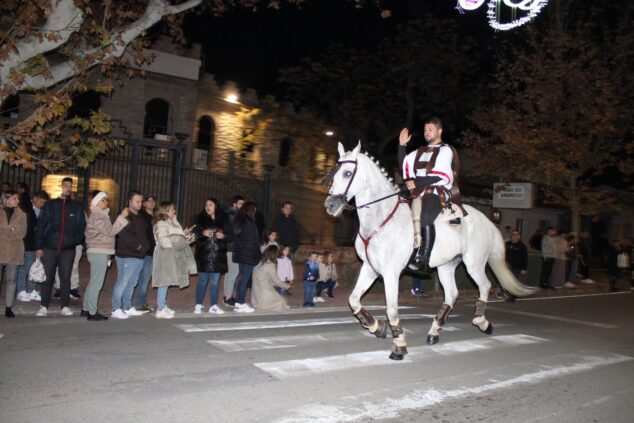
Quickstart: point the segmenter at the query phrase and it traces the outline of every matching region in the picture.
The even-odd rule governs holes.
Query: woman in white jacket
[[[85,232],[85,237],[87,248],[87,257],[90,264],[90,280],[85,292],[82,313],[88,312],[87,321],[100,321],[109,319],[98,312],[98,297],[103,285],[110,255],[115,254],[115,236],[128,224],[127,217],[129,212],[127,208],[123,209],[113,224],[110,222],[108,198],[107,193],[100,191],[92,198],[90,212]]]
[[[153,287],[157,287],[157,307],[156,318],[165,319],[172,319],[175,313],[167,305],[166,299],[169,286],[178,286],[182,289],[189,285],[189,274],[197,274],[197,266],[189,244],[196,239],[189,229],[183,230],[176,218],[176,208],[173,202],[162,202],[154,219],[155,224],[153,229],[156,242],[153,261],[152,282]]]

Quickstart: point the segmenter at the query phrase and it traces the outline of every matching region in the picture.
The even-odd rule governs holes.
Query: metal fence
[[[270,170],[263,178],[254,176],[251,168],[240,170],[240,166],[231,166],[228,173],[185,168],[183,159],[186,150],[184,145],[165,144],[149,140],[128,140],[124,146],[98,158],[86,169],[67,168],[56,174],[77,177],[77,199],[87,207],[90,190],[101,190],[109,193],[113,217],[116,212],[127,204],[127,193],[133,189],[146,195],[152,194],[160,201],[170,200],[177,204],[179,219],[183,225],[190,225],[198,212],[202,210],[206,197],[216,197],[224,207],[230,205],[232,197],[237,194],[257,203],[259,212],[264,216],[266,226],[270,225],[285,201],[291,201],[295,207],[295,216],[300,225],[300,243],[323,246],[332,245],[351,245],[358,226],[355,213],[336,220],[326,214],[323,204],[327,192],[319,185],[299,183],[283,178],[272,178]],[[49,174],[45,169],[26,170],[4,164],[0,172],[0,180],[9,182],[14,186],[19,182],[28,183],[31,194],[43,188],[42,183]]]

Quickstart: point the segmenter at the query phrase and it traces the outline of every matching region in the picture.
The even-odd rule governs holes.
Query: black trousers
[[[441,210],[441,206],[440,199],[437,195],[433,194],[433,195],[424,196],[422,199],[421,210],[421,227],[432,225],[437,217]]]
[[[550,285],[550,275],[551,275],[555,260],[554,258],[543,258],[540,276],[540,286],[543,287]]]
[[[68,307],[70,298],[70,280],[76,249],[74,248],[59,251],[52,249],[44,248],[44,255],[41,259],[45,270],[46,280],[42,285],[41,292],[41,305],[48,308],[50,304],[52,287],[55,281],[55,275],[57,270],[59,272],[60,284],[60,295],[61,307]]]

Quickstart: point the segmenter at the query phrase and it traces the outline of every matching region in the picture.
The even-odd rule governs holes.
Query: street
[[[388,360],[391,338],[377,339],[365,332],[345,305],[325,306],[313,310],[295,309],[283,314],[226,314],[219,316],[178,313],[176,320],[159,320],[149,315],[118,321],[91,323],[77,316],[40,318],[25,315],[1,325],[6,337],[0,343],[2,360],[0,418],[2,422],[294,422],[425,422],[630,422],[634,411],[632,377],[634,370],[634,295],[629,292],[530,298],[513,303],[491,300],[486,313],[496,330],[489,337],[472,326],[473,299],[461,297],[435,346],[425,346],[426,333],[441,301],[430,298],[400,308],[410,352],[401,363]],[[376,316],[384,316],[384,309],[378,304],[367,308]]]

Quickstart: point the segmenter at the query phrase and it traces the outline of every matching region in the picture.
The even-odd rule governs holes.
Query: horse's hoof
[[[489,323],[486,329],[483,331],[482,332],[488,335],[491,335],[493,332],[493,326],[489,321]]]
[[[399,361],[403,360],[404,356],[404,354],[401,354],[391,353],[389,357],[392,360]]]
[[[437,335],[428,335],[426,343],[428,344],[426,345],[433,345],[438,343],[439,341],[439,336]]]

